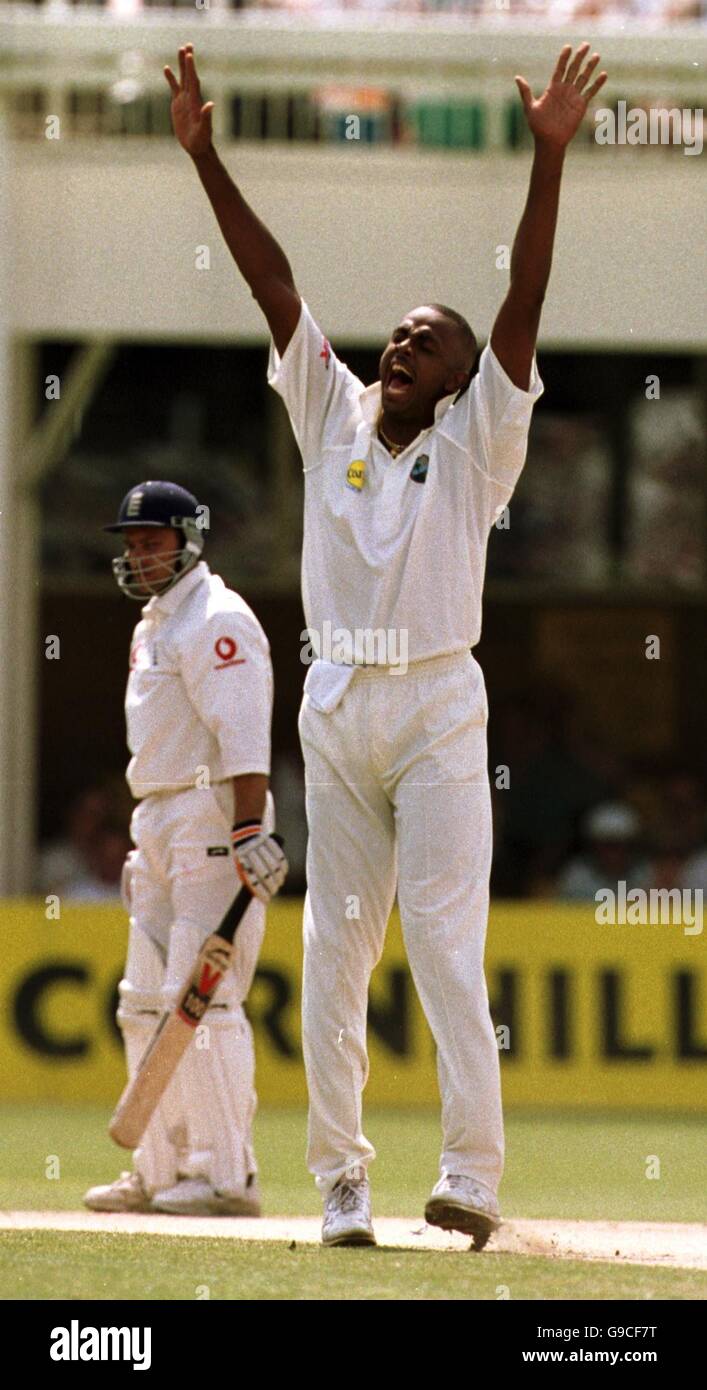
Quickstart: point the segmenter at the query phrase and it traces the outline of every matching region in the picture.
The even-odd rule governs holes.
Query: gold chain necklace
[[[397,444],[387,438],[383,430],[382,425],[379,420],[377,427],[379,436],[390,452],[394,459],[409,446],[404,444]]]

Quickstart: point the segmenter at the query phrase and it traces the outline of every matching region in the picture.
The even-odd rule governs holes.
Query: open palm
[[[195,156],[206,152],[212,140],[211,113],[213,109],[213,102],[202,103],[201,91],[194,58],[193,45],[188,44],[179,49],[180,82],[169,67],[165,67],[164,72],[172,93],[171,114],[174,132],[183,147],[190,155]]]
[[[587,85],[599,61],[599,54],[594,54],[582,71],[582,66],[591,45],[584,42],[571,59],[572,47],[568,44],[563,47],[550,82],[540,98],[534,100],[529,85],[523,77],[517,76],[515,80],[519,90],[528,124],[535,138],[559,147],[565,147],[574,136],[586,112],[589,103],[606,81],[607,74],[603,71],[588,89]]]

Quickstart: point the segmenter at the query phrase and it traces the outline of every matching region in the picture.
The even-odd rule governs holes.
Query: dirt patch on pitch
[[[504,1225],[487,1248],[514,1254],[542,1255],[562,1259],[605,1260],[618,1263],[632,1263],[707,1270],[707,1224],[527,1220],[517,1220]]]
[[[490,1241],[484,1252],[547,1257],[551,1259],[587,1260],[702,1270],[707,1269],[707,1224],[525,1220],[508,1220]],[[317,1218],[291,1217],[250,1219],[76,1212],[21,1212],[0,1212],[0,1230],[41,1230],[153,1234],[199,1238],[216,1238],[320,1244],[320,1222]],[[379,1218],[374,1223],[379,1246],[400,1249],[443,1250],[469,1250],[470,1240],[461,1234],[444,1232],[423,1223],[394,1218]]]

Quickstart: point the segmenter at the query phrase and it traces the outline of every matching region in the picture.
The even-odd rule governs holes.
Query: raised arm
[[[571,45],[564,45],[548,87],[538,100],[534,100],[528,83],[521,77],[516,77],[527,121],[535,139],[535,151],[527,200],[512,250],[510,287],[496,320],[491,337],[493,351],[515,385],[527,391],[545,292],[550,275],[565,149],[577,131],[589,103],[607,79],[604,72],[584,91],[600,59],[597,54],[582,68],[590,46],[585,42],[572,59]]]
[[[194,58],[193,46],[189,44],[179,49],[180,80],[176,78],[170,67],[163,69],[172,93],[171,113],[174,132],[182,146],[191,157],[210,201],[227,245],[238,267],[265,315],[279,354],[283,355],[297,324],[301,303],[287,258],[276,240],[248,205],[220,160],[212,143],[211,114],[214,102],[203,103]]]

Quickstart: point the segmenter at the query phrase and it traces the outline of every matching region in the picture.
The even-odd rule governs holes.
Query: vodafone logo
[[[145,641],[139,640],[132,644],[130,652],[129,665],[129,670],[138,670],[147,668],[149,665],[149,655]]]
[[[217,639],[215,643],[215,651],[218,657],[224,661],[228,661],[234,657],[237,650],[237,643],[230,637],[225,636]]]
[[[220,659],[213,669],[223,669],[230,666],[244,663],[246,659],[235,656],[238,650],[238,644],[232,637],[225,635],[218,638],[214,645],[215,654]]]

